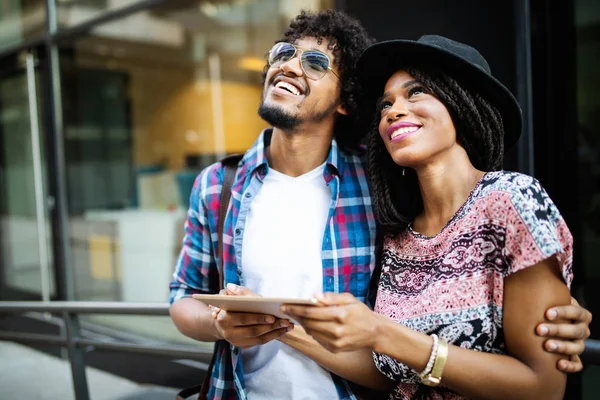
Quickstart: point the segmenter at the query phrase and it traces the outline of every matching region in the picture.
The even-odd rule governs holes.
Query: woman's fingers
[[[314,296],[321,304],[330,306],[337,305],[344,305],[353,303],[359,301],[350,293],[339,293],[327,292],[322,294],[318,294]]]
[[[328,307],[308,306],[285,304],[280,307],[281,312],[291,316],[295,319],[324,321],[339,320],[344,318],[347,312],[344,307]]]

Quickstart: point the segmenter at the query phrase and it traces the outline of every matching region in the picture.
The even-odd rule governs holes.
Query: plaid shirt
[[[375,244],[376,226],[368,186],[360,157],[342,152],[333,140],[323,177],[332,190],[329,217],[324,234],[322,247],[323,287],[325,292],[349,292],[362,301],[366,300],[371,274],[375,265]],[[192,189],[183,245],[171,285],[170,303],[182,298],[196,293],[217,293],[219,289],[217,260],[219,200],[224,170],[219,162],[203,170],[196,179]],[[258,193],[269,168],[263,149],[269,145],[272,131],[266,129],[239,162],[232,188],[232,195],[224,225],[224,282],[244,285],[244,279],[241,253],[245,224],[252,199]],[[240,349],[224,341],[218,341],[216,345],[217,356],[211,379],[209,399],[247,399],[245,387]],[[332,374],[340,399],[356,399],[347,382]]]

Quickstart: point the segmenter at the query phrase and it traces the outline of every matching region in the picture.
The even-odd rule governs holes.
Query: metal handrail
[[[129,315],[169,316],[169,303],[94,302],[88,301],[59,301],[45,302],[23,301],[0,301],[0,314],[20,314],[30,312],[53,313],[102,314]],[[192,346],[180,345],[165,346],[161,344],[160,349],[153,345],[147,345],[112,341],[90,340],[74,337],[74,344],[78,347],[92,347],[165,356],[170,358],[183,357],[196,360],[207,361],[212,354],[212,350]],[[59,345],[64,346],[68,345],[68,339],[63,336],[44,334],[33,334],[17,332],[0,332],[0,340],[9,340],[24,343],[38,343]]]
[[[580,356],[585,365],[591,364],[592,365],[600,365],[600,340],[590,339],[585,340],[585,352]]]
[[[68,312],[82,314],[115,314],[138,315],[158,315],[165,316],[169,315],[169,303],[143,303],[121,302],[70,301],[53,301],[47,302],[25,301],[0,301],[0,313],[19,314],[25,312],[37,312],[60,313]]]
[[[24,301],[0,301],[0,313],[19,314],[30,312],[55,313],[63,313],[67,330],[66,337],[62,336],[13,332],[0,332],[0,340],[8,340],[26,343],[40,343],[65,346],[70,350],[69,356],[74,378],[73,383],[77,400],[89,400],[89,394],[85,372],[85,364],[80,356],[83,348],[91,346],[108,350],[130,352],[163,356],[171,358],[185,358],[203,361],[202,364],[205,369],[212,352],[201,348],[190,346],[164,346],[158,347],[124,342],[91,340],[81,338],[76,314],[113,314],[165,316],[169,314],[169,303],[90,302],[84,301],[58,301],[46,302]],[[581,357],[585,364],[600,365],[600,340],[588,339],[585,343],[585,350]]]
[[[108,350],[161,356],[172,359],[179,358],[190,359],[200,361],[200,364],[208,369],[208,362],[212,354],[212,350],[197,347],[182,345],[162,345],[160,346],[121,342],[121,341],[92,340],[77,338],[72,339],[76,347],[81,348],[86,348],[90,347]],[[11,341],[26,344],[46,344],[60,346],[67,346],[68,342],[67,338],[59,335],[39,334],[24,333],[20,332],[0,331],[0,341]]]
[[[200,347],[181,345],[149,345],[119,341],[88,340],[82,337],[79,325],[78,314],[105,314],[165,316],[169,315],[169,303],[161,303],[100,302],[82,301],[52,301],[48,302],[32,301],[0,301],[0,314],[21,314],[32,312],[62,314],[66,330],[65,335],[40,334],[0,331],[0,340],[8,340],[21,343],[40,343],[66,347],[68,351],[70,364],[73,377],[74,392],[76,400],[89,400],[89,392],[85,370],[84,349],[91,347],[109,350],[163,356],[173,359],[181,358],[199,360],[201,368],[208,369],[208,362],[212,354],[212,350]]]

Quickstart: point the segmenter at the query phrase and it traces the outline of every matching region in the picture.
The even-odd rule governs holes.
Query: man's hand
[[[545,316],[548,322],[539,324],[536,329],[536,333],[540,336],[551,338],[546,340],[544,346],[546,351],[563,355],[565,358],[558,361],[557,368],[562,371],[569,373],[578,372],[582,370],[583,366],[579,356],[584,350],[584,340],[590,336],[589,325],[592,319],[592,314],[587,310],[580,306],[576,300],[572,297],[572,304],[567,306],[559,306],[551,308],[547,310]]]
[[[211,307],[216,329],[221,339],[225,340],[238,347],[245,348],[266,343],[278,338],[291,330],[293,326],[289,321],[277,318],[271,315],[237,312],[229,312],[215,307]],[[243,296],[253,296],[258,297],[258,295],[250,290],[244,287],[228,284],[227,289],[223,289],[220,294]]]

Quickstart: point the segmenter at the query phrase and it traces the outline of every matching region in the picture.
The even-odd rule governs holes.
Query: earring
[[[405,167],[403,167],[402,170],[402,176],[405,176]]]

